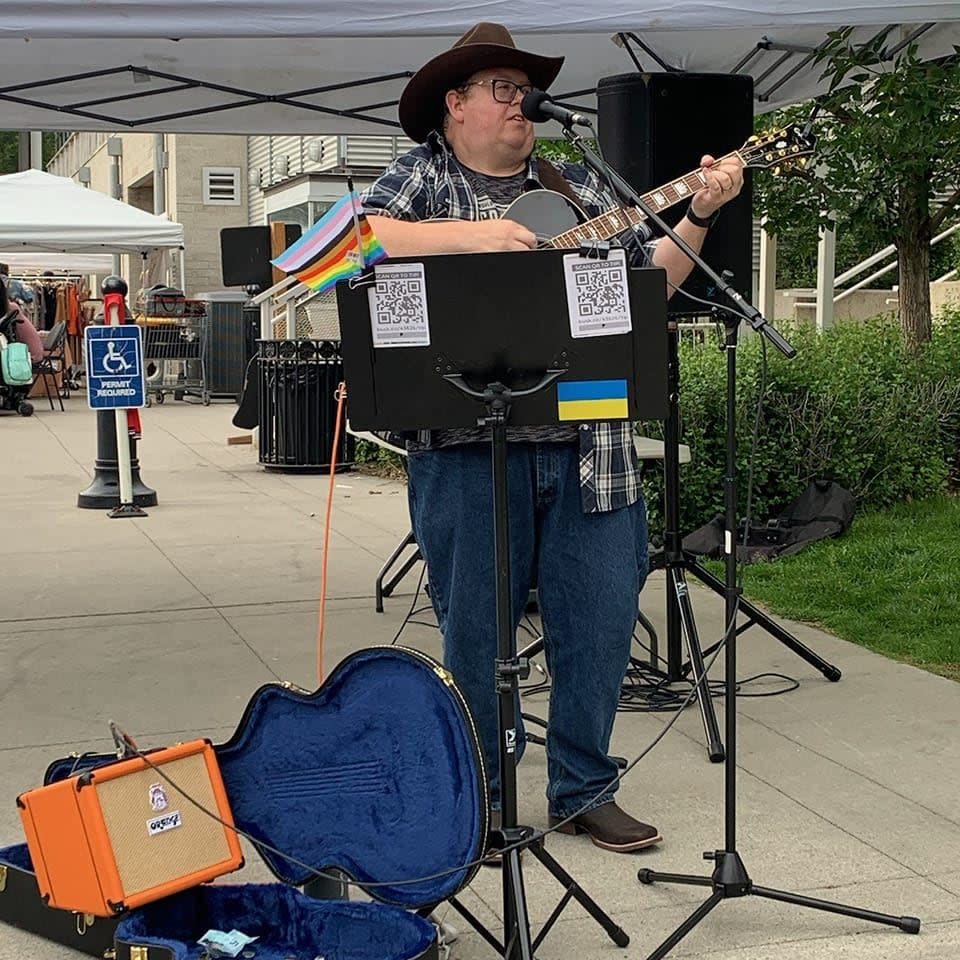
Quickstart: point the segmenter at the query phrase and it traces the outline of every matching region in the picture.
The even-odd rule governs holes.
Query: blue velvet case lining
[[[314,868],[337,866],[362,883],[401,880],[441,873],[481,857],[488,819],[485,786],[473,725],[456,689],[442,677],[433,659],[396,647],[362,650],[341,662],[317,692],[307,695],[273,684],[255,693],[233,738],[216,750],[235,821],[242,830]],[[368,888],[371,895],[386,902],[415,907],[445,901],[470,880],[475,867],[418,884]],[[275,875],[293,885],[303,885],[312,872],[261,847],[259,851]]]
[[[161,947],[171,951],[173,960],[197,960],[204,951],[196,941],[212,928],[226,930],[236,929],[259,940],[252,944],[257,960],[311,960],[319,954],[327,960],[413,960],[422,956],[435,941],[436,933],[431,923],[418,916],[383,904],[313,900],[282,884],[258,884],[244,885],[216,884],[195,888],[138,909],[121,921],[116,930],[116,940],[137,945]]]

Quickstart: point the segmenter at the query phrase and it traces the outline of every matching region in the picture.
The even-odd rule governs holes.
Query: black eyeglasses
[[[518,83],[504,79],[494,78],[468,82],[462,85],[464,90],[471,85],[490,85],[493,98],[498,102],[509,105],[515,101],[518,91],[523,96],[535,89],[534,85],[530,83]]]

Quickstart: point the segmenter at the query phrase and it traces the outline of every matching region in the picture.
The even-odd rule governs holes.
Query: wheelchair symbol
[[[101,362],[103,367],[109,375],[116,375],[131,369],[131,365],[121,353],[116,352],[116,344],[112,339],[107,342],[107,352]]]

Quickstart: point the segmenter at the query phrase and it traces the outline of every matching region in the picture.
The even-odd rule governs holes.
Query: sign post
[[[126,309],[123,293],[109,292],[104,295],[104,326],[88,326],[85,331],[88,404],[93,410],[114,410],[120,493],[120,505],[108,513],[111,518],[147,516],[146,512],[134,504],[132,469],[129,442],[128,410],[145,406],[145,386],[141,329],[138,325],[124,323]]]

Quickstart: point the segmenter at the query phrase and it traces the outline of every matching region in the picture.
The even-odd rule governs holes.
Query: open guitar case
[[[455,895],[472,880],[484,850],[489,817],[481,752],[470,712],[451,677],[435,660],[410,649],[394,647],[362,650],[341,662],[317,691],[306,694],[275,683],[255,692],[232,738],[215,748],[237,829],[246,834],[280,884],[204,884],[114,918],[94,918],[48,907],[42,901],[26,844],[0,849],[0,920],[100,958],[114,950],[116,960],[197,960],[205,951],[197,942],[210,928],[253,935],[256,960],[314,960],[431,960],[439,954],[435,926],[418,914]],[[376,902],[313,899],[297,890],[326,868],[352,876]],[[45,784],[118,760],[114,754],[92,754],[55,761],[46,771]]]

